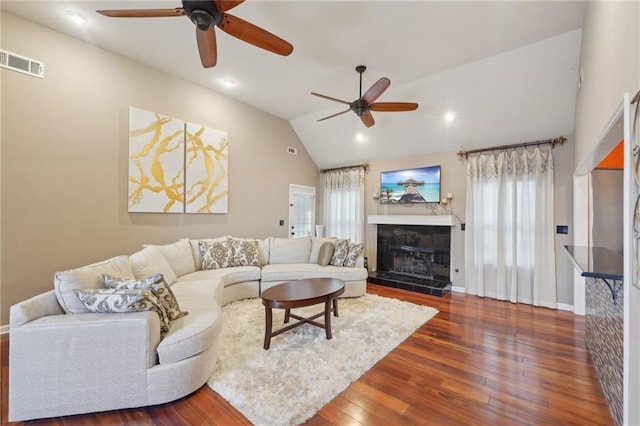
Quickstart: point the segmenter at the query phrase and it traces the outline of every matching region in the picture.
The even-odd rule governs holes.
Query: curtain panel
[[[466,227],[465,238],[465,284],[467,293],[480,296],[553,308],[557,308],[554,221],[553,157],[551,148],[544,152],[536,148],[519,153],[515,151],[469,157],[467,171]]]
[[[365,168],[359,167],[351,169],[327,171],[324,175],[324,215],[325,235],[341,238],[350,238],[352,243],[364,243],[364,182]]]

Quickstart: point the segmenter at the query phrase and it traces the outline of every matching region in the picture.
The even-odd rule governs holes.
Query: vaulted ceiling
[[[1,1],[2,9],[241,101],[289,121],[317,165],[322,168],[365,162],[551,138],[572,133],[578,74],[581,28],[586,3],[578,1],[468,1],[247,1],[228,12],[253,23],[289,41],[295,47],[290,57],[277,56],[217,31],[218,65],[207,70],[200,65],[193,24],[185,17],[146,19],[112,19],[94,13],[98,9],[159,8],[181,7],[180,1],[66,1]],[[416,102],[421,105],[415,112],[389,113],[373,112],[376,124],[367,129],[352,111],[321,123],[318,119],[344,110],[346,106],[309,95],[313,91],[349,101],[359,98],[357,65],[367,65],[363,78],[364,91],[382,76],[391,79],[391,87],[377,100]],[[83,27],[71,24],[67,11],[76,9],[89,19]],[[455,120],[448,122],[443,119],[445,112],[454,112]],[[232,89],[221,84],[227,78],[236,82]]]

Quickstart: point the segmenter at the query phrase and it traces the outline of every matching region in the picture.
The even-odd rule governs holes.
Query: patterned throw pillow
[[[362,253],[364,248],[363,244],[349,244],[348,249],[348,253],[346,258],[344,262],[344,267],[356,267],[356,262],[358,258]]]
[[[259,257],[259,244],[257,240],[246,240],[229,237],[228,242],[231,248],[231,258],[228,266],[260,266]]]
[[[345,260],[348,254],[348,249],[349,239],[340,239],[335,242],[335,247],[333,255],[330,264],[334,266],[343,266]]]
[[[150,290],[162,305],[170,321],[176,320],[187,315],[188,311],[182,311],[180,308],[173,292],[164,279],[162,274],[158,273],[140,280],[131,280],[118,278],[104,273],[102,277],[105,284],[108,288],[119,290]]]
[[[169,331],[170,322],[165,310],[152,291],[139,289],[129,290],[103,289],[76,289],[74,291],[80,300],[89,311],[97,313],[121,313],[145,311],[155,311],[160,318],[161,332],[163,336]]]
[[[223,241],[199,241],[199,248],[201,261],[203,270],[208,270],[230,267],[231,251],[231,247],[228,242],[228,239]]]

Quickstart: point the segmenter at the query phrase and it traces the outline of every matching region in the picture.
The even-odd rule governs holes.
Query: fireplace
[[[451,287],[450,272],[451,225],[433,225],[377,223],[377,242],[376,271],[371,271],[368,278],[371,282],[403,289],[442,296],[448,293]]]

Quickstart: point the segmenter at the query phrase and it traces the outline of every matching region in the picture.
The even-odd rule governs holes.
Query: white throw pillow
[[[174,243],[162,245],[153,245],[149,244],[142,247],[157,247],[168,262],[177,276],[182,276],[196,271],[196,268],[189,240],[185,238]]]
[[[272,238],[270,245],[270,264],[283,264],[304,263],[308,263],[311,247],[311,239],[307,235],[306,237],[294,238]]]
[[[149,246],[129,256],[131,263],[133,272],[136,279],[142,279],[158,273],[162,274],[166,282],[170,285],[176,281],[177,277],[172,267],[156,246]],[[120,276],[116,274],[109,274],[114,276]],[[121,276],[121,278],[127,278]]]

